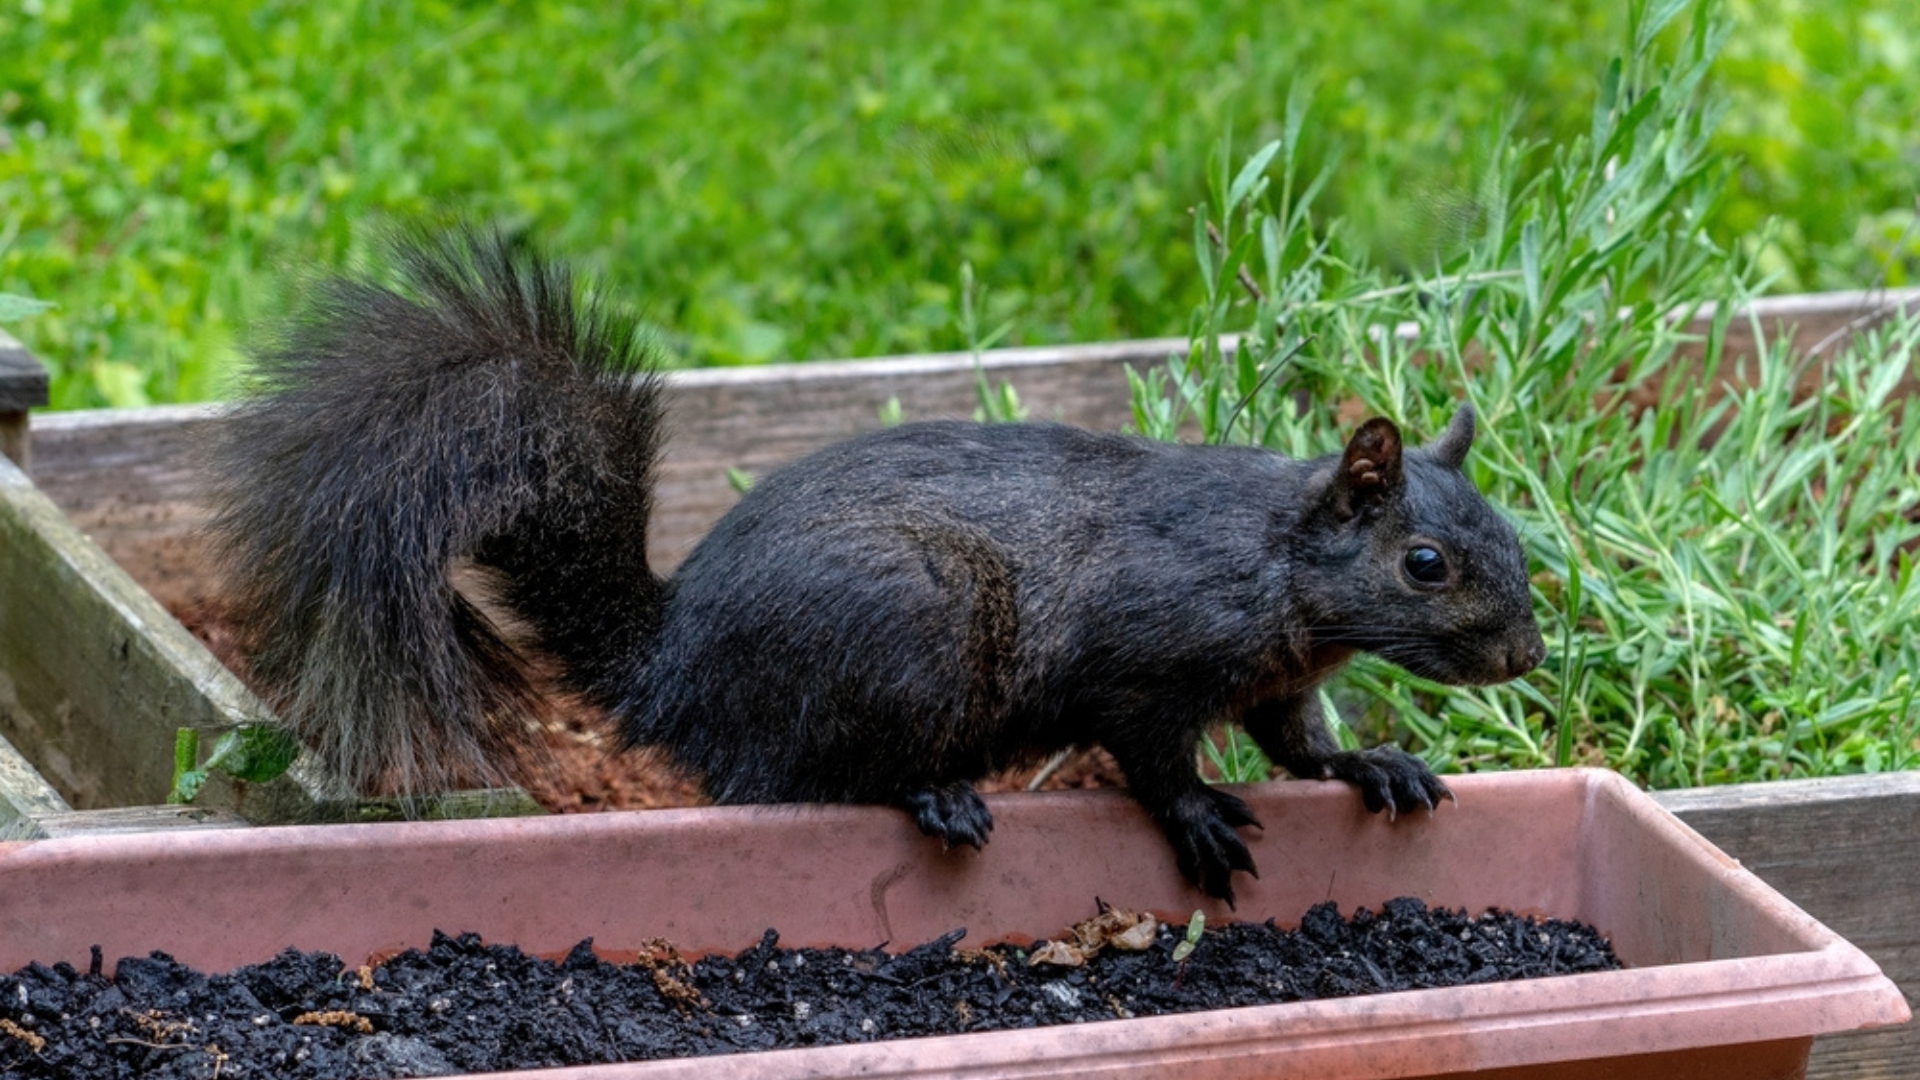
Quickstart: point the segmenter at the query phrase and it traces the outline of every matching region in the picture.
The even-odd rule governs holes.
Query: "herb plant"
[[[1712,8],[1678,0],[1645,0],[1630,7],[1627,50],[1601,73],[1587,133],[1558,143],[1499,136],[1486,146],[1470,222],[1456,252],[1413,274],[1390,274],[1371,262],[1341,221],[1315,217],[1328,173],[1304,170],[1300,147],[1310,122],[1304,93],[1289,100],[1283,136],[1239,163],[1222,147],[1192,233],[1204,289],[1186,357],[1134,377],[1135,424],[1150,436],[1257,443],[1302,456],[1329,451],[1362,415],[1386,414],[1417,439],[1437,431],[1463,398],[1478,407],[1482,429],[1467,467],[1496,504],[1511,508],[1535,568],[1536,600],[1551,657],[1522,682],[1486,689],[1438,687],[1364,657],[1327,696],[1346,722],[1374,736],[1404,735],[1438,767],[1606,764],[1657,787],[1920,766],[1913,680],[1920,669],[1920,591],[1914,588],[1914,551],[1920,547],[1920,425],[1909,425],[1903,382],[1920,339],[1920,320],[1899,318],[1800,353],[1774,328],[1735,314],[1762,284],[1751,259],[1713,240],[1706,225],[1727,190],[1728,167],[1710,146],[1721,113],[1707,79],[1728,27]],[[1231,737],[1212,752],[1229,779],[1263,775],[1257,749]],[[1707,334],[1688,335],[1689,320],[1711,313]],[[1755,343],[1736,353],[1737,328]]]

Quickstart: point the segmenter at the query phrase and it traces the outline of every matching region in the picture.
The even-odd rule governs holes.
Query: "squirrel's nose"
[[[1529,641],[1509,648],[1506,659],[1507,678],[1516,678],[1536,668],[1545,659],[1545,649],[1544,642],[1536,636]]]

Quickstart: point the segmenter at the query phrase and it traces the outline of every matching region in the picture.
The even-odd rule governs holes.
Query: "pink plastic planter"
[[[1200,1076],[1405,1077],[1800,1076],[1813,1035],[1907,1021],[1902,995],[1865,955],[1811,919],[1614,774],[1573,769],[1452,779],[1460,805],[1395,823],[1365,813],[1351,789],[1332,783],[1278,782],[1242,791],[1268,827],[1252,846],[1264,878],[1241,885],[1238,917],[1295,923],[1310,905],[1331,898],[1346,910],[1403,895],[1476,911],[1490,906],[1583,919],[1609,934],[1630,971],[1013,1032],[520,1074],[552,1080],[709,1076],[722,1064],[731,1077],[902,1076]],[[558,955],[588,935],[610,956],[659,936],[691,952],[746,948],[772,925],[786,944],[911,945],[964,925],[971,943],[1052,935],[1094,911],[1094,896],[1182,922],[1197,905],[1215,922],[1230,916],[1177,877],[1163,839],[1135,805],[1116,791],[994,797],[997,826],[987,850],[943,853],[892,810],[842,807],[677,810],[549,818],[132,835],[0,845],[0,970],[33,960],[84,963],[96,942],[109,958],[161,949],[200,967],[221,969],[266,958],[287,945],[332,951],[351,961],[423,944],[437,927]]]

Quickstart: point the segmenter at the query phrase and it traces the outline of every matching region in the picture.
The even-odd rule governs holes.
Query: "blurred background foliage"
[[[56,406],[132,405],[219,397],[229,386],[250,324],[279,310],[298,271],[356,260],[380,220],[456,213],[500,219],[532,231],[638,307],[679,364],[731,364],[963,348],[961,266],[970,263],[984,290],[980,323],[1009,326],[1008,345],[1181,334],[1199,297],[1187,210],[1204,195],[1208,152],[1228,133],[1243,147],[1274,137],[1296,80],[1312,86],[1315,122],[1298,151],[1307,165],[1334,164],[1321,208],[1348,221],[1377,265],[1416,273],[1450,256],[1475,226],[1487,129],[1507,126],[1517,138],[1565,139],[1590,122],[1593,78],[1621,37],[1626,3],[1499,0],[1226,0],[978,0],[968,3],[695,0],[671,4],[132,3],[121,0],[21,0],[0,6],[0,291],[57,303],[9,328],[54,368]],[[1729,0],[1734,29],[1713,76],[1729,108],[1714,147],[1741,162],[1709,225],[1715,239],[1747,248],[1776,291],[1910,284],[1920,272],[1914,200],[1920,180],[1920,5],[1911,0]]]

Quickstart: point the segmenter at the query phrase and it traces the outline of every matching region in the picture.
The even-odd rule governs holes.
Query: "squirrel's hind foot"
[[[992,815],[971,782],[960,781],[927,788],[909,795],[904,801],[904,806],[922,832],[940,839],[944,848],[950,849],[964,844],[982,850],[993,827]]]

